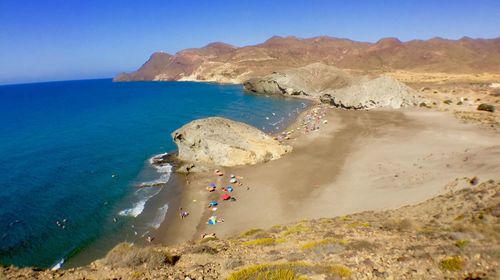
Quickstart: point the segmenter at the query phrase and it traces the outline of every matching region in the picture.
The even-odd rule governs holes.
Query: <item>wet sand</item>
[[[326,109],[327,124],[308,134],[294,132],[286,143],[294,146],[293,152],[278,160],[258,165],[222,169],[225,173],[225,177],[218,177],[211,173],[190,175],[190,183],[185,185],[180,205],[191,214],[186,220],[170,216],[179,214],[177,210],[169,211],[169,217],[162,227],[166,228],[161,242],[167,244],[176,243],[192,239],[199,239],[202,233],[215,233],[220,237],[227,237],[251,228],[266,228],[276,224],[282,224],[311,218],[330,217],[363,211],[396,208],[405,205],[418,203],[453,188],[467,186],[467,180],[458,178],[478,176],[479,180],[498,179],[500,172],[500,133],[482,128],[477,125],[463,124],[448,114],[426,110],[396,111],[351,111]],[[236,188],[232,195],[238,200],[234,202],[222,202],[218,199],[222,192],[209,193],[204,189],[211,181],[220,187],[229,185],[229,175],[232,173],[238,176],[244,185]],[[206,225],[207,218],[215,214],[225,222],[214,225]],[[216,212],[209,211],[206,205],[214,198],[219,200],[220,204]],[[289,129],[298,127],[297,121]]]

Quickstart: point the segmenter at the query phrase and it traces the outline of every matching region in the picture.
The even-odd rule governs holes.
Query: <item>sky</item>
[[[475,38],[494,38],[500,36],[500,0],[435,0],[363,1],[317,0],[289,1],[273,0],[232,1],[220,0],[181,1],[111,0],[0,0],[0,84],[46,81],[112,77],[118,73],[133,71],[142,65],[154,51],[173,53],[188,47],[201,47],[211,42],[220,41],[239,46],[258,44],[275,35],[285,36],[292,35],[305,38],[323,35],[346,38],[361,41],[374,42],[383,37],[396,37],[403,41],[414,39],[428,39],[437,36],[450,39],[458,39],[464,36]]]

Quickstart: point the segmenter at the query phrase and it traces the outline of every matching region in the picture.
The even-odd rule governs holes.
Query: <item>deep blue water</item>
[[[193,119],[210,116],[222,116],[252,124],[267,131],[273,131],[284,124],[278,122],[296,114],[304,105],[301,101],[260,96],[244,93],[241,86],[183,82],[161,82],[112,83],[110,79],[98,80],[72,81],[0,86],[0,263],[27,266],[51,267],[61,259],[79,250],[105,235],[115,234],[125,224],[121,222],[141,219],[139,202],[155,193],[138,193],[136,186],[140,182],[158,179],[161,174],[148,171],[148,159],[157,154],[176,150],[170,139],[170,132]]]

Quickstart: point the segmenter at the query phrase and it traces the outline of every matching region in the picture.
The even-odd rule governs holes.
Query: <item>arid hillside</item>
[[[125,243],[119,245],[109,252],[106,258],[95,262],[87,267],[57,271],[43,271],[32,269],[0,268],[0,279],[498,279],[500,230],[499,226],[500,208],[499,183],[492,180],[477,184],[478,178],[459,178],[469,186],[461,190],[453,190],[454,183],[446,187],[453,187],[448,193],[416,205],[383,212],[366,212],[342,217],[305,221],[287,225],[277,225],[267,229],[252,229],[226,240],[207,238],[173,247],[140,247]]]
[[[173,55],[162,53],[154,53],[146,63],[133,73],[124,73],[117,76],[114,81],[166,80],[185,80],[208,81],[227,83],[240,83],[250,78],[271,74],[272,72],[290,68],[299,67],[318,62],[344,69],[365,72],[389,72],[400,70],[416,72],[469,73],[500,72],[500,38],[490,39],[473,39],[465,37],[458,40],[450,40],[439,38],[402,42],[394,38],[384,38],[375,43],[368,43],[324,36],[305,39],[274,36],[263,43],[254,46],[236,47],[222,43],[212,43],[204,47],[183,50]]]

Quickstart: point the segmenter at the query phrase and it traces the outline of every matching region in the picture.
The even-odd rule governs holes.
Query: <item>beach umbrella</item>
[[[233,177],[230,181],[230,183],[235,183],[238,181],[234,178]]]
[[[233,174],[230,175],[231,178],[235,178],[235,175]]]
[[[225,194],[220,197],[224,200],[227,200],[231,198],[231,196],[227,194]]]
[[[207,223],[210,225],[213,225],[217,223],[216,217],[214,216],[213,216],[209,218]]]
[[[227,190],[228,192],[232,192],[233,190],[233,189],[230,185],[228,188],[227,186]]]
[[[213,202],[210,202],[210,206],[213,206],[211,207],[216,206],[219,204],[215,201],[211,201]]]
[[[215,189],[216,185],[214,183],[210,183],[210,187],[214,187]]]

